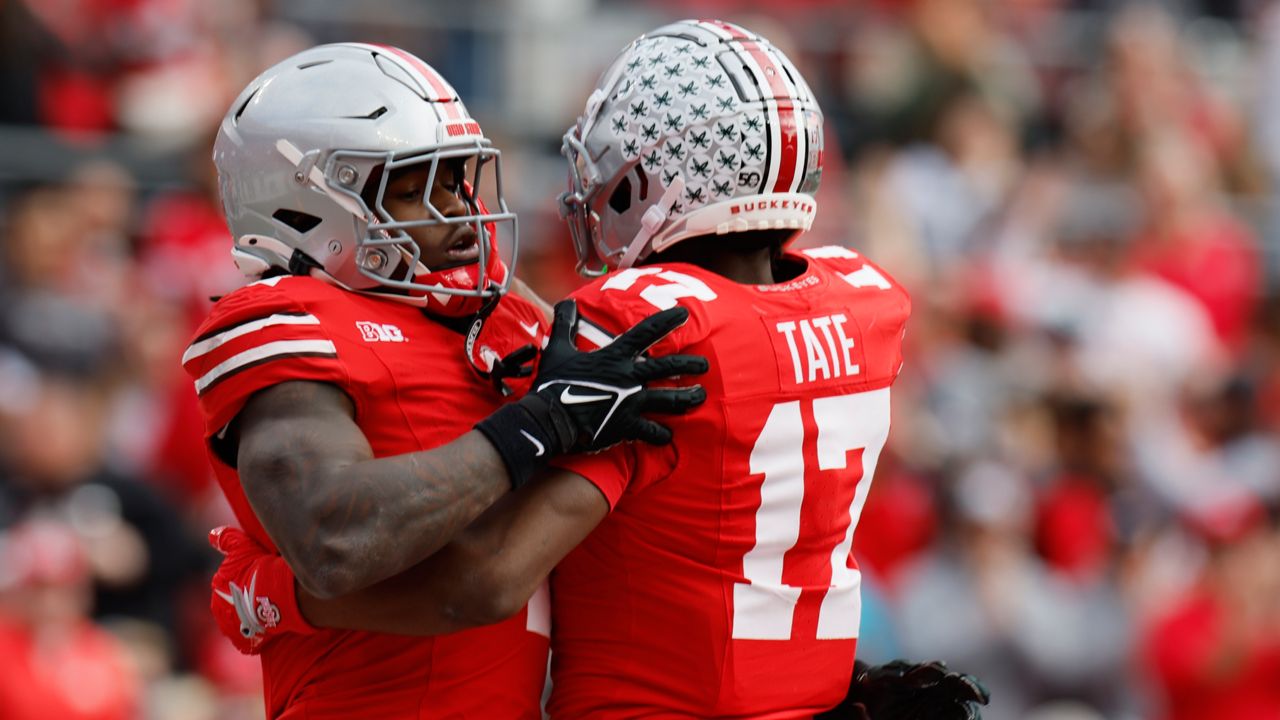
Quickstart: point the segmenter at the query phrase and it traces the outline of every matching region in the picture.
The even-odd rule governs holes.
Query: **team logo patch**
[[[257,571],[253,573],[247,587],[241,587],[230,581],[227,593],[215,588],[215,593],[233,607],[240,624],[240,632],[243,637],[255,643],[260,642],[267,629],[276,627],[282,618],[279,608],[266,597],[257,595],[256,590]]]
[[[255,598],[256,604],[256,614],[259,621],[263,627],[268,629],[276,627],[279,624],[281,617],[278,607],[265,596],[260,596]]]
[[[366,321],[357,321],[356,325],[363,339],[367,342],[407,342],[407,339],[396,325]]]

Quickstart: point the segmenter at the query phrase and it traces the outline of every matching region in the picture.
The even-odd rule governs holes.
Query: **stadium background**
[[[438,2],[403,0],[0,0],[0,529],[0,717],[199,719],[260,717],[258,666],[212,634],[205,581],[216,561],[202,535],[230,517],[206,469],[193,393],[176,360],[209,299],[239,285],[212,190],[209,146],[217,120],[238,89],[263,67],[313,43],[353,39],[396,44],[422,56],[449,78],[502,151],[509,199],[522,218],[520,275],[552,299],[577,283],[552,199],[564,181],[558,141],[604,64],[635,34],[680,16],[722,16],[767,35],[801,67],[827,111],[826,167],[817,226],[802,244],[841,243],[866,252],[907,284],[916,302],[891,436],[855,544],[867,583],[860,656],[941,658],[984,679],[995,696],[986,718],[1280,718],[1280,299],[1280,1],[1187,1],[1134,6],[1101,0],[788,0],[569,0]]]

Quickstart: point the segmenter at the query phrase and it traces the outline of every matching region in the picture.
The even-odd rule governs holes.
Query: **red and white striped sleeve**
[[[183,368],[193,380],[205,421],[206,437],[218,433],[233,419],[253,393],[281,382],[300,380],[330,382],[350,392],[350,374],[339,356],[338,348],[319,317],[300,302],[270,285],[255,284],[242,289],[222,299],[214,308],[183,355]]]

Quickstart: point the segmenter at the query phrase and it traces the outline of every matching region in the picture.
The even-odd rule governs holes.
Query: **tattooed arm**
[[[504,497],[431,558],[399,575],[360,591],[336,598],[320,599],[302,589],[296,596],[302,614],[312,626],[414,635],[447,633],[501,621],[520,611],[557,563],[603,520],[610,509],[606,498],[593,484],[575,473],[557,470]]]
[[[273,386],[254,395],[240,412],[234,430],[238,432],[238,466],[241,482],[255,513],[292,568],[302,589],[321,599],[353,592],[395,575],[430,556],[511,487],[503,461],[495,448],[476,430],[434,450],[375,459],[368,441],[355,422],[352,401],[337,387],[321,383],[295,381]]]
[[[433,450],[375,459],[368,441],[354,421],[354,404],[339,388],[325,383],[293,381],[266,388],[249,399],[232,429],[232,442],[238,443],[237,466],[248,502],[306,590],[321,599],[344,595],[396,575],[430,556],[512,486],[521,487],[552,455],[599,450],[621,441],[641,439],[660,444],[670,441],[670,430],[643,416],[644,412],[677,413],[699,405],[706,397],[700,386],[648,389],[646,382],[707,371],[703,357],[676,355],[642,359],[644,351],[687,320],[687,309],[671,308],[644,319],[607,346],[588,352],[576,349],[577,306],[569,299],[557,305],[548,347],[543,351],[533,393],[494,412],[457,440]],[[570,392],[575,387],[590,387],[588,394]]]
[[[505,496],[435,554],[405,572],[352,593],[322,599],[301,586],[285,561],[236,527],[220,527],[210,534],[210,543],[225,556],[213,580],[211,607],[221,632],[243,653],[256,654],[275,637],[295,633],[309,633],[314,628],[349,629],[409,635],[430,635],[448,633],[504,620],[522,609],[555,565],[605,517],[610,506],[604,495],[590,482],[570,471],[556,470]],[[263,625],[252,609],[261,598],[276,606],[277,624]]]

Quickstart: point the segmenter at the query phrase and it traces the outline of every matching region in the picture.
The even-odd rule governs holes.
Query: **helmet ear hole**
[[[629,177],[624,177],[619,183],[611,195],[608,202],[610,208],[619,214],[623,214],[630,208],[632,201],[632,189],[631,182]]]

